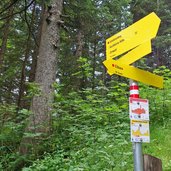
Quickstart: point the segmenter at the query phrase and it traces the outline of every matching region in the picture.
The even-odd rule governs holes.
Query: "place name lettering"
[[[123,68],[115,64],[112,64],[112,67],[115,67],[116,69],[123,70]]]
[[[108,44],[111,43],[116,40],[122,37],[121,36],[120,34],[119,36],[118,36],[115,38],[109,41]]]
[[[112,48],[121,43],[125,41],[126,40],[122,39],[117,42],[111,45],[110,48]]]

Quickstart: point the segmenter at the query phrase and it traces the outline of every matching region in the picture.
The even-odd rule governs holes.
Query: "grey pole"
[[[134,171],[143,171],[143,162],[142,147],[142,143],[138,142],[133,142],[133,148],[134,162]]]
[[[134,163],[134,171],[141,171],[145,170],[143,168],[143,160],[142,147],[142,143],[140,142],[133,142],[133,149]],[[130,86],[134,84],[136,84],[138,83],[130,79]]]

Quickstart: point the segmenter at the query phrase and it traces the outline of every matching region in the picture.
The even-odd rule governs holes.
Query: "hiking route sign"
[[[163,88],[163,79],[162,77],[135,67],[131,65],[133,63],[141,58],[146,55],[152,52],[151,44],[151,40],[156,37],[157,32],[161,21],[159,17],[153,12],[151,13],[140,20],[136,22],[127,28],[124,29],[118,33],[112,36],[106,40],[106,59],[103,63],[107,69],[108,74],[111,75],[115,74],[124,77],[128,78],[145,83],[146,84],[154,86],[159,88]],[[115,59],[118,58],[119,56],[119,59]]]
[[[147,99],[133,98],[129,98],[129,113],[130,119],[143,120],[149,120],[149,104]]]
[[[149,104],[147,99],[134,98],[130,97],[129,100],[129,114],[131,121],[131,141],[134,142],[150,142],[149,125]]]
[[[144,142],[149,143],[150,141],[150,136],[149,125],[149,121],[141,120],[131,120],[131,142]]]

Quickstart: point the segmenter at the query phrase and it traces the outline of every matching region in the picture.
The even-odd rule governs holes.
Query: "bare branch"
[[[18,14],[22,13],[22,12],[27,10],[34,2],[36,0],[32,0],[28,5],[24,7],[25,8],[21,10],[16,12],[11,15],[10,15],[0,18],[0,20],[3,20],[15,15]]]

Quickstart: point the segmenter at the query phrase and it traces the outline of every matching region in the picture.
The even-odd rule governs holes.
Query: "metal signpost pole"
[[[133,142],[133,147],[134,163],[134,171],[143,171],[143,160],[142,147],[142,143],[140,142]],[[130,97],[139,98],[138,84],[135,81],[131,80],[130,81]]]
[[[134,162],[134,171],[143,171],[143,162],[142,147],[142,143],[138,142],[133,142],[133,148]]]

